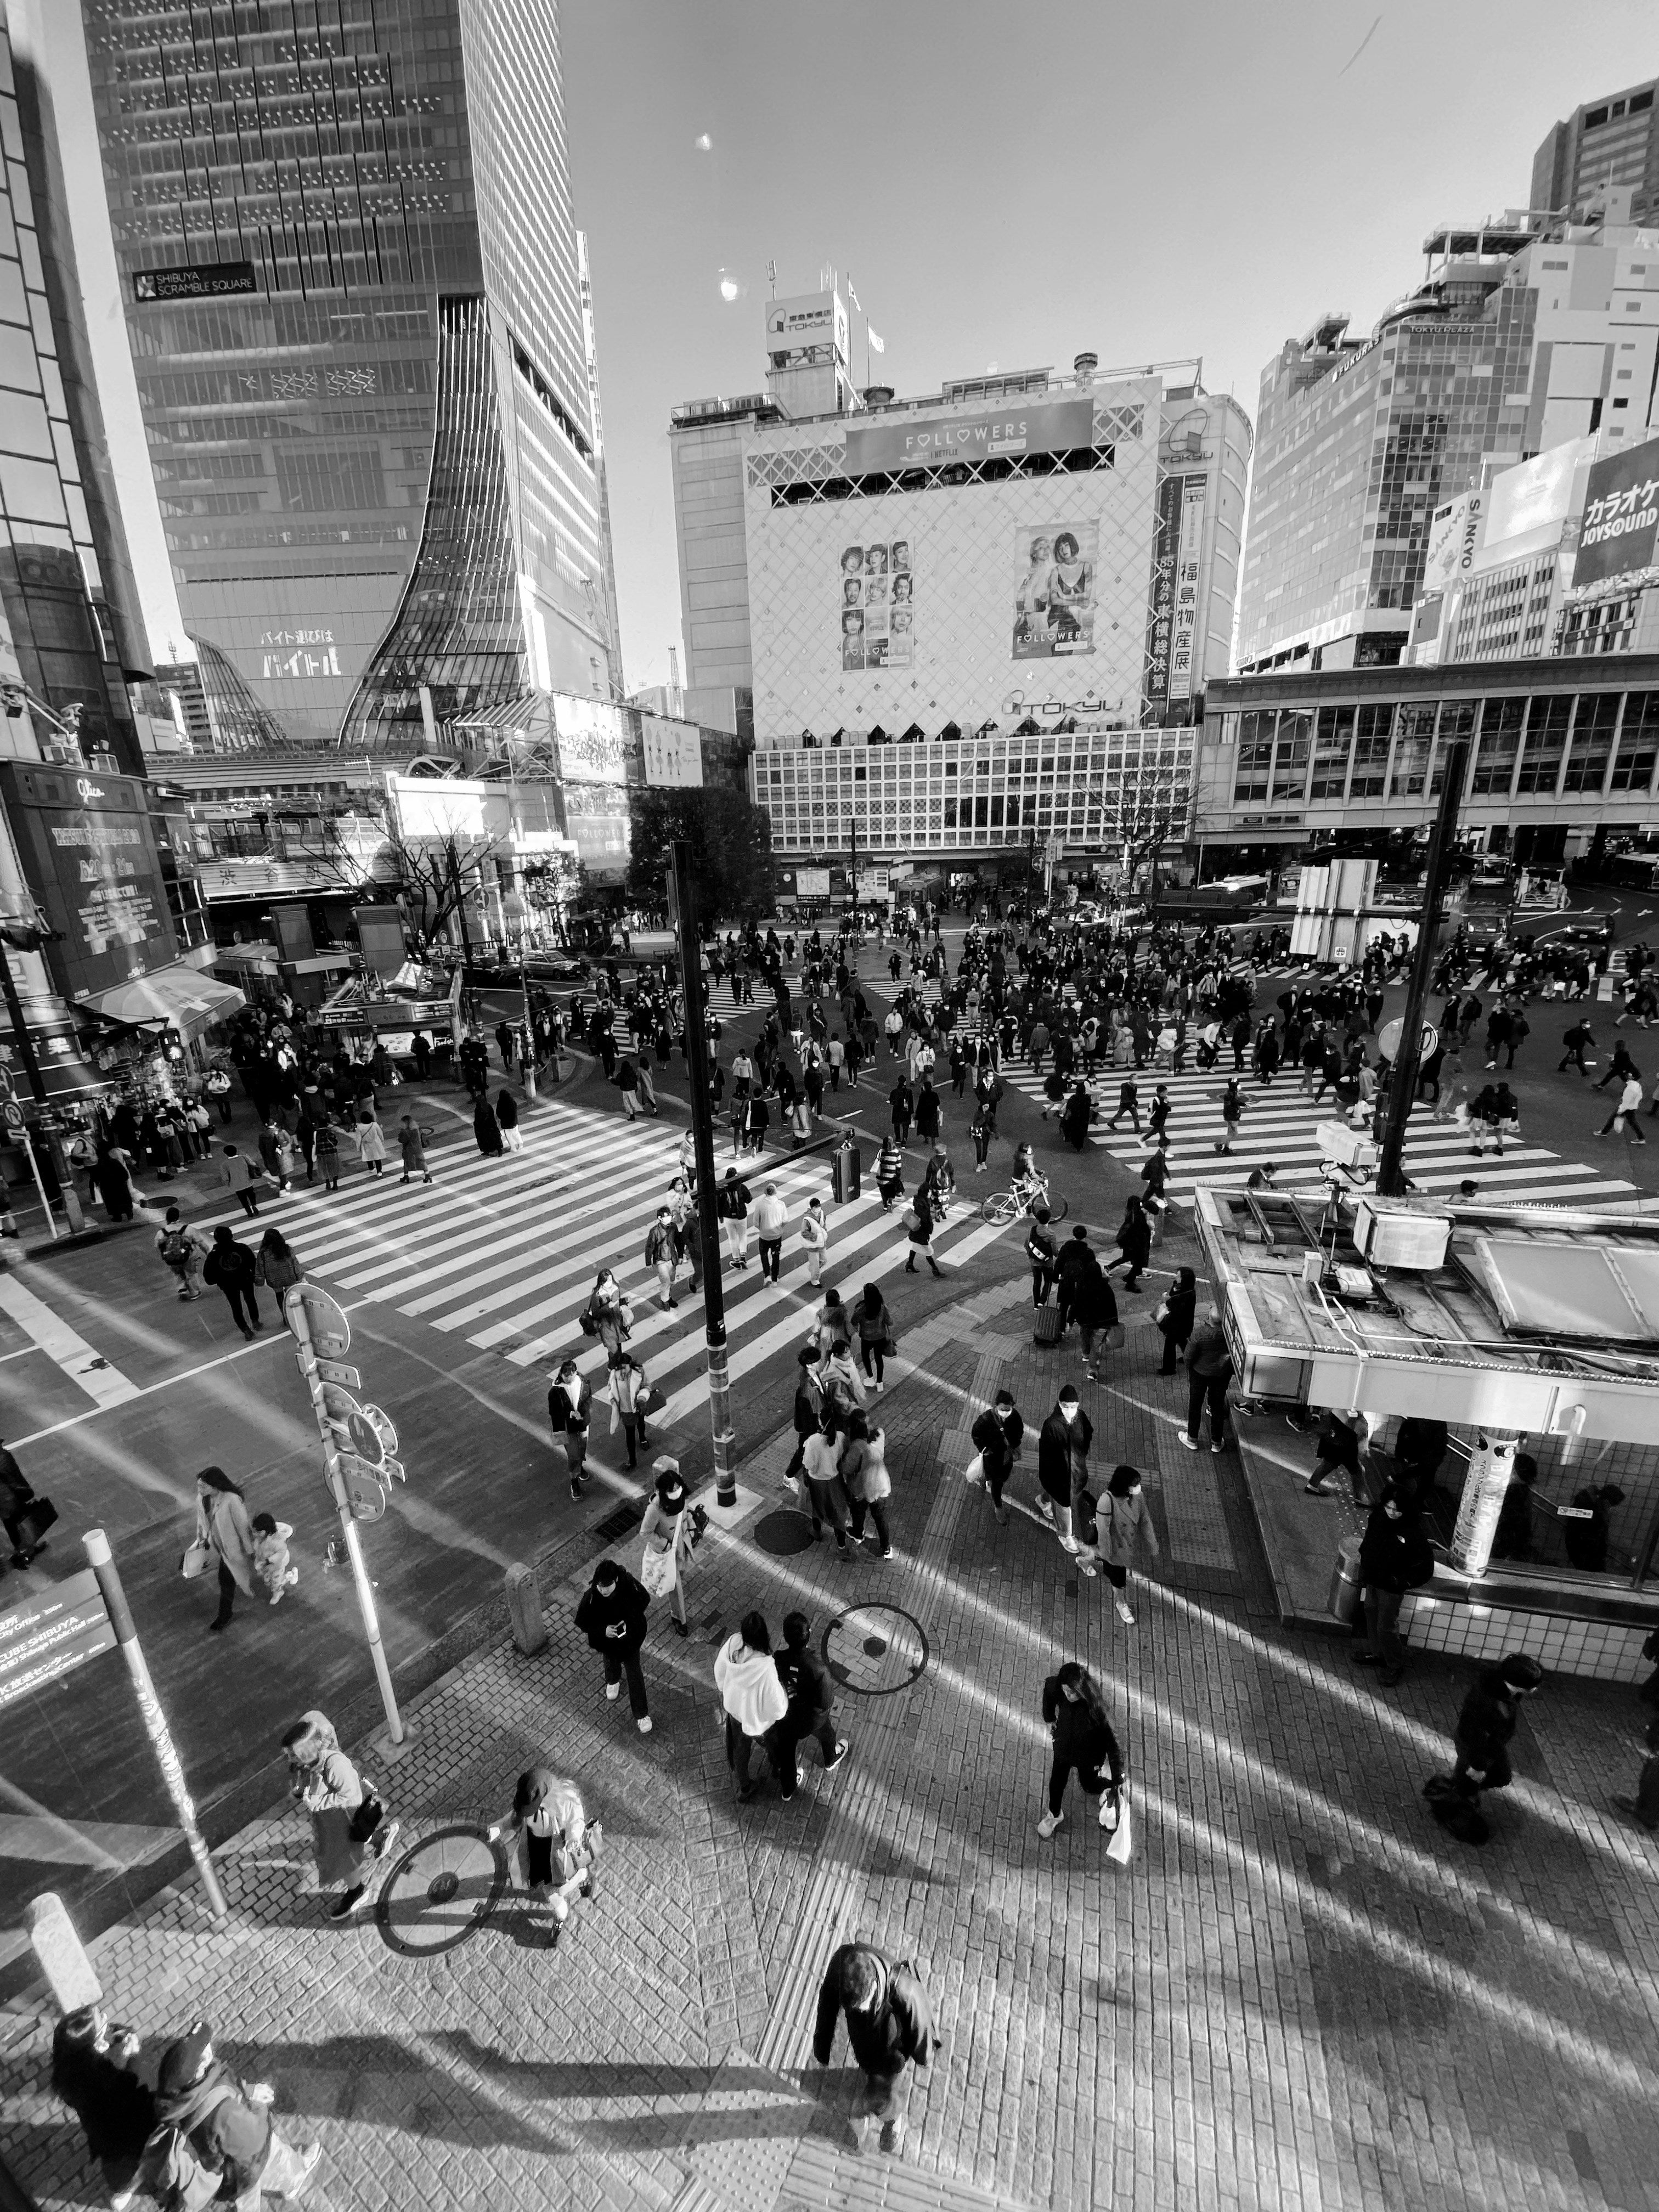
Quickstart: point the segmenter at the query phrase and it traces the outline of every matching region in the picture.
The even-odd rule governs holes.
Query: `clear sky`
[[[885,349],[878,368],[901,392],[937,389],[942,376],[1070,362],[1089,349],[1107,366],[1201,354],[1208,386],[1235,391],[1253,416],[1262,363],[1328,307],[1366,325],[1422,273],[1421,240],[1437,222],[1474,221],[1527,200],[1533,155],[1550,124],[1581,102],[1659,71],[1659,9],[1649,0],[1425,0],[1129,6],[1119,0],[562,0],[566,88],[577,217],[590,235],[625,669],[629,686],[664,680],[680,616],[665,424],[676,400],[763,389],[766,262],[776,260],[780,293],[816,289],[821,262],[848,271]],[[729,305],[719,289],[722,270],[747,289]]]
[[[1107,367],[1200,354],[1210,388],[1234,390],[1252,414],[1261,364],[1327,309],[1349,310],[1361,328],[1421,274],[1421,239],[1438,222],[1474,222],[1526,199],[1534,151],[1550,124],[1583,101],[1659,71],[1659,9],[1651,0],[1193,0],[1177,9],[1088,0],[561,0],[575,207],[591,244],[626,675],[630,687],[664,680],[680,618],[665,424],[676,400],[763,388],[766,261],[776,260],[781,293],[815,289],[821,263],[848,271],[886,349],[878,368],[902,392],[936,389],[942,376],[1070,362],[1087,348]],[[155,652],[178,628],[130,375],[104,378],[106,413]],[[61,113],[93,342],[110,361],[125,356],[121,312],[95,167],[76,156],[91,141],[89,100],[82,116]],[[54,41],[79,46],[77,6],[46,0]]]

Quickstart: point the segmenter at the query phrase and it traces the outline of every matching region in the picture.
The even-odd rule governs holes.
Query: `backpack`
[[[182,1272],[187,1267],[190,1250],[189,1240],[183,1228],[165,1231],[161,1255],[168,1267]]]
[[[209,2167],[199,2156],[190,2131],[170,2123],[155,2131],[145,2146],[145,2159],[151,2191],[164,2212],[201,2212],[216,2198],[223,2180],[223,2169]],[[211,2094],[210,2100],[195,2124],[198,2127],[234,2094],[229,2085],[221,2084]]]

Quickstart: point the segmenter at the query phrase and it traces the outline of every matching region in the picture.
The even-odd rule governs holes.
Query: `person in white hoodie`
[[[754,1214],[763,1279],[776,1285],[779,1281],[781,1242],[787,1222],[787,1206],[778,1193],[775,1182],[768,1182],[756,1206]]]
[[[777,1726],[786,1719],[789,1702],[771,1652],[768,1626],[762,1613],[753,1610],[744,1617],[738,1633],[723,1646],[715,1659],[714,1672],[726,1716],[726,1757],[737,1779],[738,1801],[747,1802],[757,1794],[759,1784],[750,1778],[751,1746],[763,1743],[775,1771],[782,1772],[791,1761],[775,1748]]]
[[[821,1198],[813,1196],[800,1222],[799,1234],[807,1255],[810,1284],[816,1288],[820,1283],[823,1261],[829,1239],[829,1230]]]

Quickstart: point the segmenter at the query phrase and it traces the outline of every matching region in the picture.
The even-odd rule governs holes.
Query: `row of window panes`
[[[1488,700],[1278,710],[1248,710],[1227,720],[1237,726],[1233,802],[1419,799],[1438,794],[1454,744],[1471,743],[1468,793],[1486,796],[1649,791],[1659,755],[1659,693],[1557,693]]]

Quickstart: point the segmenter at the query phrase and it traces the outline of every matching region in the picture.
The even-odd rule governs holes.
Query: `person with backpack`
[[[563,1442],[571,1498],[579,1501],[582,1494],[592,1397],[591,1383],[580,1375],[574,1358],[564,1358],[548,1392],[548,1411],[552,1432]]]
[[[204,1264],[204,1280],[221,1288],[245,1340],[251,1342],[261,1327],[254,1287],[257,1279],[255,1254],[236,1242],[228,1225],[221,1223],[214,1230],[212,1245]]]
[[[723,1182],[716,1194],[716,1211],[720,1222],[722,1242],[726,1255],[738,1271],[746,1270],[748,1265],[749,1210],[753,1200],[749,1187],[734,1167],[727,1170]]]
[[[609,1558],[599,1560],[575,1611],[575,1625],[603,1662],[606,1698],[612,1701],[618,1699],[624,1674],[628,1684],[631,1710],[640,1734],[650,1734],[653,1727],[640,1656],[646,1633],[649,1595],[642,1584],[624,1567]]]
[[[350,1919],[366,1903],[368,1869],[383,1859],[400,1826],[389,1817],[378,1789],[341,1750],[334,1728],[321,1711],[313,1708],[284,1734],[281,1743],[289,1763],[291,1794],[310,1816],[319,1891],[344,1886],[326,1917],[337,1923]]]
[[[832,1955],[819,1994],[812,2048],[813,2057],[821,2067],[829,2064],[838,2014],[844,2011],[851,2054],[865,2077],[854,2101],[851,2126],[860,2149],[866,2148],[869,2131],[879,2126],[881,2147],[897,2154],[902,2148],[914,2077],[911,2070],[927,2068],[933,2046],[931,2010],[925,1990],[908,1961],[894,1961],[875,1946],[854,1942],[842,1946]]]
[[[100,2003],[72,2010],[56,2027],[52,2039],[51,2088],[81,2123],[89,2154],[99,2162],[114,2212],[125,2212],[138,2192],[142,2160],[156,2124],[155,2099],[139,2070],[140,2039],[134,2029],[112,2022]]]
[[[778,1742],[785,1759],[780,1777],[781,1796],[786,1801],[793,1797],[799,1782],[799,1745],[809,1735],[816,1738],[822,1752],[824,1772],[833,1771],[848,1753],[848,1740],[837,1736],[833,1721],[834,1692],[826,1666],[810,1644],[811,1623],[805,1614],[792,1611],[783,1621],[784,1647],[775,1656],[776,1668],[789,1703],[786,1718],[779,1724]]]
[[[172,1204],[167,1210],[163,1227],[156,1232],[155,1242],[158,1255],[176,1280],[176,1295],[180,1301],[196,1301],[204,1296],[202,1272],[212,1248],[207,1239],[184,1221],[179,1206]]]
[[[538,1765],[519,1776],[511,1811],[487,1831],[489,1842],[517,1839],[520,1872],[532,1907],[544,1908],[550,1917],[549,1948],[556,1947],[574,1898],[595,1896],[595,1866],[603,1838],[599,1822],[588,1823],[576,1784]]]
[[[1100,1686],[1091,1671],[1078,1662],[1067,1662],[1042,1683],[1042,1713],[1053,1742],[1047,1810],[1037,1823],[1037,1832],[1045,1841],[1052,1838],[1064,1820],[1063,1802],[1066,1786],[1074,1771],[1086,1796],[1100,1796],[1099,1826],[1109,1831],[1116,1828],[1126,1771],[1121,1748],[1107,1716]]]
[[[270,2116],[272,2093],[264,2084],[246,2085],[216,2055],[210,2023],[198,2018],[163,2054],[157,2078],[157,2125],[145,2154],[146,2184],[164,2212],[204,2212],[205,2206],[225,2197],[253,2207],[265,2193],[292,2200],[303,2191],[322,2154],[319,2143],[297,2151],[277,2133]]]

